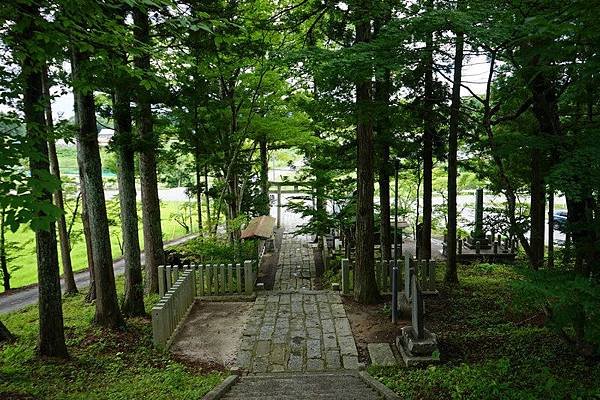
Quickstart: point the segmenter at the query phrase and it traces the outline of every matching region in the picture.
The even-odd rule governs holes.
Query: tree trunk
[[[122,306],[123,314],[131,316],[145,316],[142,270],[140,256],[135,178],[135,140],[132,130],[132,125],[129,88],[125,83],[121,82],[115,86],[113,102],[115,134],[114,141],[117,145],[118,159],[118,182],[123,244],[123,252],[125,264],[125,291]],[[117,57],[117,61],[127,62],[125,57]]]
[[[11,274],[9,273],[7,256],[6,249],[6,240],[5,235],[6,229],[5,222],[6,218],[5,213],[5,207],[0,210],[0,270],[2,274],[3,282],[3,286],[5,291],[9,291],[11,289],[10,282]]]
[[[448,218],[447,241],[447,267],[445,275],[445,281],[449,283],[458,283],[457,264],[457,187],[458,169],[457,162],[458,140],[460,128],[460,114],[461,98],[460,93],[462,77],[462,68],[464,52],[464,34],[461,32],[456,32],[456,44],[454,64],[454,72],[450,115],[449,138],[448,171]]]
[[[262,196],[260,214],[265,215],[269,215],[270,213],[269,183],[268,178],[268,155],[267,140],[264,136],[260,138],[259,148],[260,146],[260,178],[261,198]]]
[[[365,79],[356,83],[357,127],[357,192],[358,190],[356,225],[356,259],[354,297],[357,302],[364,304],[370,304],[379,302],[380,298],[374,271],[374,223],[373,206],[374,184],[374,148],[373,125],[369,108],[371,104],[371,79]],[[363,0],[361,4],[361,10],[355,10],[359,19],[356,26],[356,43],[368,42],[370,38],[370,23],[369,14],[371,5],[369,0]]]
[[[110,328],[120,328],[124,326],[124,322],[118,304],[115,283],[109,230],[102,177],[102,169],[97,136],[94,96],[91,90],[82,90],[80,86],[83,79],[80,72],[89,61],[89,57],[85,54],[74,48],[72,72],[75,83],[74,92],[77,92],[79,120],[79,130],[77,144],[77,155],[82,167],[84,204],[89,216],[89,225],[91,237],[96,293],[96,304],[95,323]]]
[[[379,164],[378,179],[380,195],[380,239],[382,258],[384,260],[392,260],[391,250],[392,242],[390,219],[391,218],[390,197],[390,139],[388,109],[390,97],[391,85],[391,81],[390,70],[385,70],[383,79],[377,80],[375,84],[375,95],[378,105],[382,110],[378,113],[381,115],[375,123],[376,125],[377,141],[379,157]]]
[[[50,357],[67,358],[68,354],[64,334],[59,267],[55,227],[54,222],[49,222],[46,229],[38,228],[35,232],[39,299],[38,303],[39,313],[39,330],[38,351],[41,357]],[[25,52],[21,58],[21,81],[24,86],[23,107],[26,125],[27,141],[34,153],[29,158],[32,185],[38,186],[35,201],[40,204],[52,205],[52,194],[42,182],[46,182],[50,172],[45,124],[42,79],[43,66],[39,63],[39,57]],[[22,29],[20,36],[24,43],[28,43],[33,40],[34,32],[40,32],[39,22],[41,18],[38,7],[34,5],[19,4],[18,23]],[[42,210],[37,210],[33,219],[47,220],[49,216]]]
[[[94,275],[93,255],[91,234],[90,230],[89,217],[85,203],[85,197],[84,192],[85,190],[82,160],[78,156],[77,158],[79,181],[79,192],[78,199],[81,198],[81,217],[86,248],[86,253],[90,283],[85,299],[86,303],[90,303],[96,299],[95,274]],[[80,120],[78,106],[78,94],[75,90],[73,93],[74,101],[74,121],[78,132],[80,124]],[[73,57],[73,52],[71,52],[71,64],[74,64]]]
[[[555,264],[554,261],[554,190],[550,185],[548,192],[548,241],[547,245],[548,249],[548,256],[547,265],[548,269],[554,269]]]
[[[0,320],[0,343],[2,343],[11,342],[15,340],[15,338],[12,334]]]
[[[424,87],[424,99],[423,122],[424,126],[423,143],[423,220],[420,238],[420,242],[419,259],[431,259],[431,253],[432,206],[432,181],[433,159],[433,139],[435,132],[433,109],[434,105],[433,69],[433,32],[428,32],[426,39],[426,45],[423,63],[425,68]],[[433,10],[433,0],[427,0],[427,6],[428,10]]]
[[[204,168],[205,195],[205,199],[207,214],[207,231],[211,233],[211,226],[212,222],[211,221],[210,200],[209,190],[208,173],[208,167],[206,164]]]
[[[194,156],[195,166],[196,188],[197,211],[198,213],[198,223],[199,235],[202,236],[203,229],[202,210],[202,175],[200,161],[201,154],[199,145],[197,145],[195,151]]]
[[[65,289],[65,295],[79,293],[75,281],[72,265],[70,251],[70,238],[68,234],[62,187],[58,187],[53,196],[55,205],[63,211],[58,220],[58,233],[60,242],[61,258],[63,269]],[[45,100],[45,111],[46,125],[50,134],[54,130],[53,123],[50,93],[50,86],[48,80],[48,70],[46,64],[43,69],[42,82]],[[48,143],[48,149],[51,173],[60,181],[61,177],[59,164],[54,137],[49,134]]]
[[[138,108],[136,124],[143,147],[140,156],[140,168],[143,228],[146,271],[147,278],[146,289],[148,293],[158,293],[158,266],[164,264],[165,258],[164,253],[161,223],[160,204],[158,192],[156,153],[157,138],[153,128],[153,119],[151,107],[151,93],[140,84],[139,83],[136,91]],[[141,43],[149,46],[151,42],[150,35],[150,25],[147,11],[135,7],[133,11],[134,31],[134,38]],[[150,74],[150,54],[145,52],[134,56],[134,65],[140,70]]]
[[[530,204],[530,219],[531,223],[530,244],[532,257],[530,261],[532,267],[536,270],[543,266],[544,260],[544,252],[545,214],[545,188],[543,166],[543,157],[542,152],[538,149],[532,149],[531,160],[531,184],[530,189],[531,193]]]

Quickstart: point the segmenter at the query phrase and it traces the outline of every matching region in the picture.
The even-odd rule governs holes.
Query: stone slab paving
[[[369,343],[367,346],[372,365],[379,366],[392,366],[397,365],[397,362],[389,343]]]
[[[341,399],[348,400],[375,400],[384,398],[381,394],[365,383],[355,371],[341,371],[333,372],[294,374],[287,373],[253,375],[242,377],[240,382],[228,391],[222,398],[232,400],[265,400],[269,399],[280,400],[295,400],[318,399],[337,400]]]
[[[284,233],[279,255],[279,263],[277,269],[273,291],[290,290],[313,289],[316,276],[313,252],[313,248],[309,244],[308,236],[294,236],[289,233]]]
[[[251,373],[298,371],[324,371],[346,369],[358,369],[358,353],[347,317],[340,296],[332,292],[312,290],[312,280],[315,276],[312,249],[306,246],[307,242],[287,235],[283,240],[277,274],[278,290],[268,291],[258,297],[246,325],[237,359],[237,366],[244,371]],[[296,265],[301,265],[301,270],[312,278],[301,285],[292,272]]]

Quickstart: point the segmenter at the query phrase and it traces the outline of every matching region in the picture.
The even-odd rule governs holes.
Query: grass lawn
[[[184,365],[153,349],[151,339],[151,323],[149,319],[128,319],[126,331],[120,332],[106,331],[92,325],[94,306],[84,303],[84,294],[65,298],[63,304],[67,341],[71,359],[66,362],[40,360],[34,356],[38,330],[38,306],[32,306],[21,311],[1,316],[2,320],[10,331],[18,337],[15,343],[0,347],[0,399],[198,399],[222,381],[225,375],[219,372],[204,371],[197,367]],[[146,311],[158,299],[154,296],[146,299]],[[117,279],[117,287],[122,297],[123,277]]]
[[[18,256],[15,260],[11,262],[9,268],[18,267],[11,274],[11,286],[14,288],[25,286],[37,282],[37,272],[35,248],[34,233],[27,227],[23,227],[15,233],[8,232],[6,236],[8,241],[24,244],[25,245],[18,254],[10,254],[10,256]],[[174,213],[179,211],[184,202],[161,202],[161,215],[163,234],[163,239],[166,241],[185,235],[185,230],[170,216]],[[74,270],[79,271],[87,268],[87,256],[85,242],[82,235],[80,233],[72,245],[71,256]],[[121,227],[116,225],[110,227],[111,237],[111,243],[113,258],[117,258],[121,256],[121,251],[119,245],[121,238]],[[77,218],[72,232],[82,232],[82,227],[81,218]],[[141,217],[141,212],[139,212],[140,244],[143,248],[143,241]],[[4,289],[0,287],[0,293]]]
[[[438,299],[426,300],[426,327],[438,335],[441,355],[441,364],[424,369],[408,369],[399,367],[383,368],[371,367],[370,372],[387,386],[407,399],[577,399],[600,398],[600,364],[580,356],[553,331],[545,326],[545,315],[533,304],[536,300],[520,282],[524,281],[523,270],[509,266],[483,264],[461,267],[459,275],[461,284],[457,289],[442,285]]]

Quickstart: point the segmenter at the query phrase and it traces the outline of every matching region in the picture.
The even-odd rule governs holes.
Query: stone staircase
[[[347,400],[356,399],[364,400],[387,399],[384,395],[372,387],[355,371],[348,371],[344,372],[302,373],[292,373],[249,375],[242,377],[219,398],[234,400],[248,400],[261,399],[265,400],[328,399],[334,400],[341,399]]]

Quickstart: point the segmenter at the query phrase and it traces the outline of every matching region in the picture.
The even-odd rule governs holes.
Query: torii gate
[[[273,193],[277,192],[277,228],[281,228],[281,194],[310,193],[313,197],[313,205],[314,203],[314,194],[312,191],[312,184],[308,182],[282,181],[277,182],[275,181],[269,181],[269,192]]]

